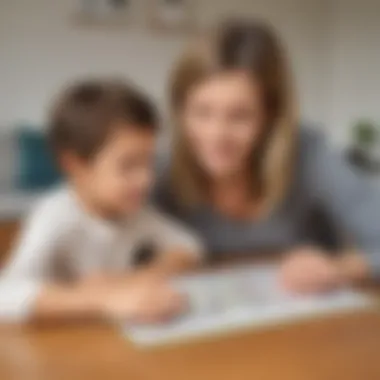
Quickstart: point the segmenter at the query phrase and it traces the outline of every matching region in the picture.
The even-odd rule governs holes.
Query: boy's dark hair
[[[111,133],[117,126],[123,123],[129,127],[149,131],[156,131],[158,122],[156,110],[149,99],[131,86],[121,81],[109,80],[86,80],[78,83],[68,88],[59,98],[53,109],[50,120],[48,134],[50,143],[53,150],[58,156],[65,150],[72,151],[84,159],[90,158],[97,153]]]

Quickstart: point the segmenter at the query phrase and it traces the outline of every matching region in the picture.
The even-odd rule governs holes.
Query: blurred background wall
[[[334,0],[332,10],[332,26],[330,40],[330,51],[332,56],[331,65],[331,85],[327,87],[330,96],[329,117],[329,128],[336,128],[336,137],[346,140],[348,129],[352,126],[352,122],[359,118],[372,119],[379,123],[380,117],[380,0]]]
[[[131,78],[151,93],[165,110],[165,87],[171,67],[188,36],[175,34],[161,34],[151,29],[144,16],[149,0],[137,0],[135,16],[130,25],[120,29],[104,28],[85,28],[75,23],[72,17],[74,0],[0,0],[0,128],[6,128],[21,120],[42,124],[47,105],[62,84],[71,79],[90,74],[108,74],[123,75]],[[198,6],[197,17],[202,28],[228,15],[258,16],[268,20],[278,29],[288,48],[298,86],[303,117],[319,124],[340,144],[346,141],[349,129],[357,118],[371,118],[380,119],[379,95],[380,91],[380,23],[378,19],[380,12],[380,0],[195,0]]]

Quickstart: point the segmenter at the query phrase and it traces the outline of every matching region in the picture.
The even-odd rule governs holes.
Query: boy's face
[[[146,200],[154,177],[154,133],[131,127],[122,126],[115,129],[108,138],[101,150],[90,161],[74,160],[77,164],[71,165],[73,178],[93,204],[113,216],[121,216],[130,214],[139,210]]]

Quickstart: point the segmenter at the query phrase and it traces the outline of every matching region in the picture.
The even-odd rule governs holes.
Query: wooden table
[[[115,328],[97,325],[54,327],[0,327],[0,380],[7,380],[122,380],[196,380],[242,380],[380,380],[380,314],[374,310],[347,315],[331,317],[258,331],[245,331],[220,338],[210,338],[183,345],[177,345],[146,350],[134,348]]]
[[[380,310],[373,309],[365,311],[288,324],[259,330],[252,329],[226,335],[222,337],[210,337],[186,343],[157,348],[143,349],[134,347],[120,332],[117,328],[98,324],[54,326],[0,326],[0,380],[185,380],[380,380]],[[374,294],[380,296],[380,289],[370,289]],[[240,263],[245,263],[242,255]],[[236,264],[236,260],[227,264]]]
[[[19,220],[15,219],[7,219],[5,220],[0,220],[0,267],[4,264],[8,257],[9,252],[11,248],[18,233],[20,224]]]

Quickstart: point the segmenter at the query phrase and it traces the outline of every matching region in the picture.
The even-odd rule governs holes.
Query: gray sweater
[[[295,174],[288,195],[272,214],[259,221],[238,221],[220,214],[207,205],[191,210],[187,210],[179,206],[176,195],[169,186],[168,175],[168,162],[161,167],[161,174],[154,193],[155,202],[163,211],[172,215],[195,230],[203,239],[212,258],[227,254],[247,253],[251,254],[278,251],[302,244],[314,244],[333,251],[347,245],[354,246],[366,255],[372,267],[373,272],[380,275],[380,190],[352,168],[348,164],[341,155],[331,149],[320,133],[311,129],[301,128],[299,134]]]

